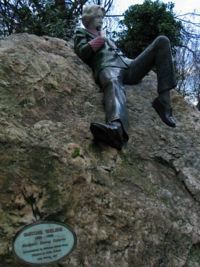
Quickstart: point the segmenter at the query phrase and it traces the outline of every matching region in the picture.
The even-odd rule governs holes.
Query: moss
[[[74,152],[72,154],[72,158],[75,158],[79,156],[80,154],[80,148],[75,148]]]

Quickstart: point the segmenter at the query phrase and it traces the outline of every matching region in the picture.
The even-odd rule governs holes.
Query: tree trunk
[[[195,106],[199,109],[197,110],[200,110],[200,99],[198,99],[198,104]]]
[[[196,107],[197,107],[199,111],[200,109],[200,85],[199,83],[199,88],[197,98],[198,102]]]

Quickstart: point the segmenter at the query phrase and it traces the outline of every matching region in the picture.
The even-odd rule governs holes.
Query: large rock
[[[76,248],[65,261],[61,262],[59,266],[117,267],[158,266],[200,266],[200,127],[199,112],[174,91],[171,96],[178,127],[174,129],[164,125],[150,105],[156,94],[156,81],[155,74],[151,73],[139,84],[134,86],[127,86],[127,101],[129,126],[128,130],[130,137],[128,144],[120,151],[102,144],[94,144],[89,128],[91,121],[105,121],[102,103],[102,93],[94,81],[90,70],[74,53],[72,44],[59,39],[25,34],[11,36],[0,40],[0,246],[0,266],[7,267],[23,266],[12,255],[12,242],[16,233],[24,226],[38,220],[52,220],[69,224],[75,230],[78,239]]]

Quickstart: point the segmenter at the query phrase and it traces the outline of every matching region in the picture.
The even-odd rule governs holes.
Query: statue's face
[[[96,15],[90,22],[88,26],[89,29],[101,30],[101,28],[103,24],[103,18],[104,16],[101,10],[99,9]]]

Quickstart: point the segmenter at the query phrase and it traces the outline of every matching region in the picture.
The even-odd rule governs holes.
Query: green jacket
[[[129,67],[131,60],[119,54],[116,50],[111,48],[105,41],[105,44],[96,52],[94,52],[88,42],[97,37],[83,28],[80,28],[76,30],[74,41],[74,47],[75,51],[80,58],[91,67],[94,73],[94,76],[97,81],[98,77],[99,71],[106,67],[114,67],[121,68],[125,69]]]

